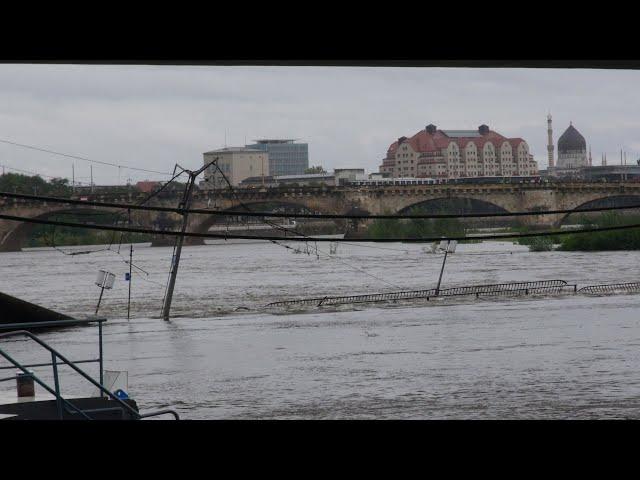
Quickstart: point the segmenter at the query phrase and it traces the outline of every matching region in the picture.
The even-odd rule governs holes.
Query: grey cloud
[[[202,152],[222,146],[226,136],[228,145],[240,145],[255,138],[284,136],[309,142],[310,162],[328,167],[360,166],[375,171],[389,144],[402,135],[411,135],[431,122],[442,128],[475,128],[483,122],[505,135],[523,137],[543,168],[546,164],[546,114],[550,109],[554,117],[554,138],[558,138],[571,119],[592,147],[594,161],[599,161],[600,152],[618,152],[623,145],[633,159],[640,156],[638,71],[503,69],[269,67],[86,66],[80,65],[1,65],[0,70],[0,138],[109,161],[119,162],[156,170],[171,170],[175,162],[196,167],[202,162]],[[48,174],[70,176],[71,160],[0,144],[0,162]],[[94,173],[101,184],[117,181],[118,171],[95,166]],[[76,161],[76,170],[88,176],[89,165]],[[133,180],[153,175],[131,174]]]

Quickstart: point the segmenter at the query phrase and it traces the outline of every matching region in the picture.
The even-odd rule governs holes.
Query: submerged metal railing
[[[175,419],[179,419],[179,415],[173,410],[167,409],[141,414],[122,399],[103,386],[103,359],[102,336],[102,324],[107,319],[101,318],[81,320],[69,320],[0,325],[0,330],[13,330],[5,333],[0,333],[0,339],[18,336],[26,336],[51,353],[51,363],[44,363],[23,365],[0,347],[0,355],[13,365],[8,367],[0,367],[0,369],[17,368],[31,378],[49,393],[55,397],[58,407],[58,418],[63,420],[63,406],[68,413],[81,415],[85,419],[92,419],[89,413],[103,413],[109,411],[120,411],[123,419],[126,411],[134,418],[138,419],[167,414],[173,415]],[[99,327],[99,359],[71,361],[41,339],[23,328],[52,327],[87,324],[97,322]],[[98,388],[101,396],[106,396],[115,401],[119,406],[95,409],[81,409],[61,395],[58,369],[58,365],[67,365],[82,377]],[[54,388],[47,384],[31,371],[26,369],[38,366],[52,366],[54,381]],[[100,370],[100,382],[95,380],[75,364],[80,363],[89,363],[98,361]],[[0,378],[0,382],[15,379],[16,377]]]
[[[578,290],[578,293],[589,294],[601,294],[621,292],[640,292],[640,282],[629,282],[627,283],[605,284],[587,286],[582,288]]]
[[[503,294],[507,292],[518,292],[522,294],[535,291],[539,293],[546,289],[562,289],[569,287],[575,291],[575,285],[569,285],[565,280],[545,280],[541,281],[513,282],[495,284],[490,284],[454,287],[440,290],[432,289],[379,293],[373,294],[342,296],[329,296],[273,302],[266,305],[267,308],[338,305],[345,304],[380,302],[415,299],[423,298],[428,300],[433,297],[476,296],[483,296]]]
[[[476,298],[480,297],[503,296],[537,295],[546,295],[553,294],[557,295],[567,293],[576,294],[577,286],[573,284],[566,284],[568,285],[554,286],[547,286],[528,288],[522,288],[510,290],[483,292],[476,294]]]

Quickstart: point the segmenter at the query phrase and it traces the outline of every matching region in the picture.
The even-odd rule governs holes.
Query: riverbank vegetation
[[[527,245],[531,251],[548,251],[552,250],[567,251],[601,251],[624,250],[640,250],[640,228],[619,230],[581,234],[567,232],[566,234],[541,237],[528,237],[516,239],[519,245]],[[640,215],[627,215],[615,212],[608,212],[595,216],[588,217],[583,215],[570,222],[584,228],[604,228],[614,226],[620,226],[632,224],[640,224]],[[535,231],[526,227],[521,227],[516,230],[522,232]]]
[[[154,235],[135,233],[125,233],[81,228],[45,225],[35,225],[32,230],[24,246],[28,248],[35,247],[72,246],[83,245],[97,245],[127,243],[135,243],[152,242]],[[77,223],[90,223],[112,225],[116,224],[118,219],[113,215],[106,215],[98,213],[94,215],[66,214],[53,215],[50,219]]]
[[[36,247],[53,247],[89,245],[107,245],[111,244],[116,245],[120,243],[141,243],[150,242],[154,239],[153,235],[134,233],[129,233],[122,235],[121,241],[121,234],[117,232],[98,231],[94,230],[73,228],[74,229],[66,229],[63,227],[59,227],[53,232],[49,227],[49,232],[43,231],[38,232],[29,239],[25,247],[29,248]]]
[[[63,197],[70,196],[72,192],[72,188],[69,184],[69,180],[65,178],[53,178],[49,181],[45,180],[39,176],[33,176],[11,173],[6,173],[0,176],[0,191],[5,192],[35,195],[56,196]]]
[[[600,251],[623,250],[640,250],[640,228],[631,229],[579,234],[569,232],[556,235],[517,238],[513,241],[520,245],[528,246],[531,252],[540,252],[556,250],[561,251]],[[474,231],[474,227],[466,224],[459,219],[401,219],[376,220],[368,227],[367,236],[378,239],[387,238],[417,238],[421,237],[460,236],[468,235]],[[603,214],[579,217],[570,222],[584,228],[601,228],[634,224],[640,224],[640,215],[632,215],[615,212],[607,212]],[[503,231],[494,233],[531,233],[540,230],[515,221],[509,226],[505,226]]]
[[[630,229],[588,233],[589,234],[573,234],[563,235],[560,240],[560,244],[557,250],[568,251],[600,251],[623,250],[640,250],[640,227]],[[640,224],[640,215],[626,215],[615,212],[607,212],[595,218],[582,217],[577,221],[584,228],[595,227],[600,228],[633,224]]]

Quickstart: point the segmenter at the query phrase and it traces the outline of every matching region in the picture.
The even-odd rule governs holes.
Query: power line
[[[500,212],[480,213],[440,214],[410,214],[406,215],[396,214],[364,215],[342,214],[316,214],[294,213],[258,212],[249,210],[245,211],[199,209],[185,209],[173,207],[149,206],[108,202],[100,202],[88,200],[83,200],[6,192],[0,192],[0,197],[14,198],[77,205],[150,211],[184,214],[184,213],[223,216],[239,216],[285,218],[350,219],[370,220],[383,219],[428,219],[469,218],[508,217],[517,216],[539,216],[555,214],[587,213],[594,212],[640,209],[640,204],[623,206],[614,206],[536,211]]]
[[[63,254],[71,256],[83,254],[88,254],[106,251],[113,251],[111,248],[115,240],[116,232],[113,232],[109,244],[106,248],[76,252],[66,252],[55,245],[55,225],[54,227],[51,242],[47,242],[46,237],[43,237],[45,241],[51,247]],[[182,170],[161,186],[161,187],[150,193],[138,203],[141,205],[145,203],[160,193],[171,183],[177,178],[185,172]],[[119,218],[126,212],[122,211],[117,213],[104,213],[96,212],[94,216],[107,215],[114,215],[113,225],[117,225]],[[121,232],[120,239],[118,247],[118,251],[113,253],[120,255],[120,247],[122,243],[124,232]],[[129,207],[126,211],[128,214],[128,225],[131,225],[131,210]],[[67,214],[72,215],[77,215],[77,213],[71,212],[61,212],[57,215],[63,215]],[[90,214],[94,212],[82,212],[82,214]],[[133,267],[138,268],[137,266],[132,264]]]
[[[316,256],[319,258],[320,253],[321,253],[328,258],[333,260],[337,260],[341,263],[354,270],[364,274],[394,288],[401,288],[396,285],[384,279],[372,274],[361,268],[353,265],[341,259],[334,257],[319,249],[316,242],[315,247]],[[216,162],[214,165],[224,179],[232,193],[236,198],[242,207],[250,213],[250,208],[239,199],[231,183],[228,178]],[[264,218],[263,222],[277,229],[284,230],[286,235],[288,230],[280,227],[279,225]],[[292,248],[277,241],[271,240],[272,243],[289,249]],[[296,230],[291,230],[296,234],[310,238],[303,233]]]
[[[194,232],[184,232],[172,230],[158,230],[134,227],[123,227],[104,225],[57,221],[19,216],[0,214],[0,219],[21,222],[79,228],[149,234],[154,235],[177,236],[200,238],[208,238],[229,240],[242,239],[273,241],[331,242],[360,243],[364,242],[381,243],[418,243],[439,241],[490,240],[568,235],[624,230],[640,228],[640,224],[636,224],[569,230],[557,230],[533,232],[519,232],[489,235],[420,237],[404,238],[354,238],[348,239],[313,237],[285,237],[246,235],[236,235]]]
[[[52,179],[63,179],[63,177],[59,177],[44,174],[27,170],[20,169],[4,164],[0,164],[0,168],[4,168],[18,172],[47,178]],[[88,184],[89,183],[76,181],[76,184],[83,185],[90,185]]]
[[[124,165],[92,159],[75,155],[58,152],[38,147],[31,145],[23,144],[7,140],[0,139],[0,142],[11,145],[43,152],[61,156],[85,161],[98,164],[115,167],[120,169],[124,169],[164,175],[173,175],[170,173],[135,167],[131,167]]]

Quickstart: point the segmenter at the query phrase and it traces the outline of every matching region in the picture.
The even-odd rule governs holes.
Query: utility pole
[[[91,171],[90,180],[90,184],[91,188],[90,190],[93,195],[94,190],[93,187],[94,184],[93,181],[93,176],[92,163],[90,166],[90,173]]]
[[[75,174],[74,163],[72,163],[72,190],[75,194]]]
[[[131,294],[132,272],[132,262],[133,246],[131,243],[130,247],[129,274],[128,296],[127,313],[127,318],[129,321],[130,317],[130,304]]]
[[[436,289],[436,296],[439,295],[440,287],[444,269],[448,252],[449,251],[450,239],[447,243],[447,247],[446,248],[444,257],[440,273],[437,286]]]
[[[184,234],[186,230],[188,222],[188,211],[190,207],[192,191],[197,177],[207,168],[218,161],[218,156],[216,159],[195,171],[186,171],[189,175],[189,177],[182,200],[179,206],[184,212],[182,213],[183,219],[181,230],[181,234],[177,236],[172,260],[171,264],[170,277],[164,302],[162,314],[164,320],[167,321],[170,319],[170,313],[172,298],[178,271],[181,252],[184,240]]]

